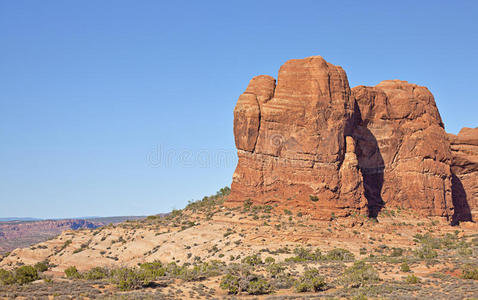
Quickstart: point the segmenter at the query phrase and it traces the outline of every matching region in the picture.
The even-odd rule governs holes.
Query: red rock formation
[[[452,171],[454,175],[452,183],[453,195],[453,201],[455,208],[455,221],[467,221],[472,219],[472,214],[478,217],[478,128],[463,128],[458,135],[449,134],[449,138],[451,143],[452,157]]]
[[[452,189],[452,156],[449,140],[432,94],[424,87],[398,80],[384,81],[374,87],[359,86],[350,90],[346,75],[342,68],[328,63],[322,57],[311,57],[304,59],[290,60],[279,69],[277,84],[271,76],[259,76],[252,79],[245,92],[240,96],[234,111],[234,131],[239,160],[233,179],[228,203],[235,206],[250,198],[255,204],[276,203],[284,207],[305,210],[317,217],[329,217],[331,213],[342,215],[367,207],[370,216],[376,216],[383,206],[409,208],[428,216],[451,216],[453,212]],[[476,176],[478,151],[476,134],[468,131],[452,139],[453,159],[453,170],[464,184],[467,198],[472,200],[472,207],[477,207],[477,193]]]
[[[411,208],[425,215],[438,216],[450,216],[453,209],[451,193],[451,175],[450,168],[451,156],[449,144],[440,115],[437,108],[432,94],[425,88],[403,81],[393,80],[382,82],[374,87],[359,86],[352,89],[352,93],[357,102],[357,123],[354,129],[354,136],[358,144],[358,155],[359,163],[364,179],[365,194],[373,214],[377,213],[381,206]]]
[[[249,198],[258,204],[273,203],[285,204],[290,207],[305,208],[324,216],[333,212],[342,212],[344,208],[359,209],[365,205],[356,158],[353,152],[346,156],[345,145],[345,137],[353,120],[354,104],[346,75],[342,68],[328,63],[321,57],[311,57],[304,59],[287,61],[280,69],[276,86],[273,78],[268,76],[259,76],[252,79],[245,92],[240,96],[234,111],[234,131],[239,160],[233,179],[229,201],[241,203]],[[353,149],[353,142],[350,138],[349,146]]]

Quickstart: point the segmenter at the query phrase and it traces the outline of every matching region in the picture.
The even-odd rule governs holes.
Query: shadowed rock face
[[[454,221],[468,221],[472,219],[472,212],[478,210],[478,128],[463,128],[458,135],[449,134],[449,139],[451,144],[452,156],[452,171],[454,175],[453,180],[453,201],[455,208]]]
[[[451,156],[450,148],[441,118],[432,95],[427,89],[404,81],[392,80],[394,81],[384,81],[374,87],[359,86],[352,89],[352,93],[358,104],[357,120],[353,136],[357,140],[359,163],[364,178],[365,192],[373,215],[381,206],[411,208],[420,211],[425,215],[442,216],[452,215],[451,176],[450,168]]]
[[[234,131],[239,160],[233,179],[229,201],[231,205],[238,204],[250,198],[256,204],[277,204],[306,211],[319,218],[328,218],[330,214],[345,215],[354,210],[367,209],[369,216],[376,216],[382,207],[412,208],[424,215],[451,217],[456,200],[452,202],[452,180],[476,178],[476,173],[470,175],[470,163],[452,155],[449,138],[446,133],[432,94],[424,87],[398,80],[384,81],[374,87],[359,86],[350,90],[346,74],[342,68],[328,63],[320,56],[288,61],[280,68],[277,83],[271,76],[259,76],[252,79],[244,93],[240,96],[234,111]],[[451,172],[452,156],[454,169],[460,168],[462,173],[453,177]]]

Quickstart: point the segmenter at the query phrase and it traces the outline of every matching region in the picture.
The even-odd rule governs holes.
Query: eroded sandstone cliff
[[[427,89],[404,81],[393,80],[382,82],[374,87],[359,86],[352,89],[352,93],[358,104],[356,112],[357,121],[354,127],[353,137],[358,141],[359,164],[364,180],[365,194],[369,204],[371,214],[376,215],[382,206],[408,208],[420,211],[425,215],[438,216],[448,216],[452,215],[451,178],[450,164],[451,160],[450,147],[443,124],[432,94]]]
[[[412,209],[424,215],[471,219],[463,211],[464,202],[472,208],[478,206],[477,164],[478,140],[474,129],[466,129],[457,136],[447,135],[433,96],[427,88],[397,80],[384,81],[374,87],[360,86],[350,89],[345,71],[341,67],[332,65],[319,56],[287,61],[280,69],[277,81],[269,76],[257,76],[251,80],[245,92],[240,96],[234,111],[234,131],[239,160],[234,174],[228,204],[233,205],[241,204],[250,198],[255,204],[274,204],[307,212],[318,218],[329,218],[332,214],[344,215],[357,211],[367,212],[371,216],[376,216],[383,207]],[[465,187],[458,197],[457,179]]]
[[[259,204],[272,203],[284,204],[287,200],[287,206],[294,207],[308,208],[330,213],[348,208],[359,209],[365,206],[357,160],[346,155],[345,138],[349,133],[353,119],[355,102],[352,96],[346,74],[343,69],[326,62],[322,57],[311,57],[304,59],[290,60],[280,68],[277,82],[270,76],[259,76],[252,79],[244,93],[240,96],[234,111],[234,132],[239,161],[232,181],[230,202],[242,202],[249,198]],[[348,147],[353,147],[353,140]]]

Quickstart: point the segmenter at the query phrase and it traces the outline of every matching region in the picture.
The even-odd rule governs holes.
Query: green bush
[[[310,249],[305,248],[301,247],[298,247],[294,249],[294,254],[297,256],[291,257],[286,259],[286,261],[298,262],[313,261],[318,261],[322,259],[323,259],[322,254],[319,248],[316,248],[315,252]]]
[[[353,254],[348,250],[340,248],[336,248],[336,249],[331,250],[325,255],[325,259],[327,260],[340,261],[345,261],[354,260],[355,258]]]
[[[415,249],[415,254],[418,258],[423,259],[432,259],[437,257],[438,255],[438,254],[431,245],[423,245],[423,246],[416,250]]]
[[[310,268],[305,270],[303,274],[298,279],[295,284],[295,288],[297,292],[316,292],[325,290],[328,287],[323,276],[320,276],[319,270],[314,268]]]
[[[144,263],[140,265],[140,268],[146,272],[150,277],[155,278],[162,277],[166,275],[166,269],[161,262],[156,260],[156,261]]]
[[[39,262],[35,264],[34,267],[38,272],[43,272],[47,271],[49,267],[48,264],[49,263],[43,262]]]
[[[227,291],[229,295],[230,294],[238,294],[240,290],[240,280],[239,276],[230,274],[226,274],[221,280],[220,284],[220,288]]]
[[[244,201],[243,206],[244,210],[248,210],[252,207],[253,203],[251,199],[248,199]]]
[[[36,280],[41,279],[40,278],[37,271],[34,267],[30,266],[21,266],[15,270],[15,282],[21,285],[32,282]]]
[[[242,260],[243,263],[253,266],[263,264],[262,260],[260,256],[261,255],[255,254],[253,255],[251,255],[244,258]]]
[[[392,251],[390,255],[392,257],[399,257],[403,255],[404,250],[401,248],[392,248]]]
[[[275,262],[275,259],[272,257],[267,257],[264,261],[265,264],[271,264]]]
[[[357,288],[363,286],[368,283],[376,282],[380,280],[379,276],[376,270],[370,265],[362,261],[356,261],[354,265],[346,269],[341,277],[340,281],[347,287]]]
[[[400,270],[403,272],[410,272],[410,268],[407,262],[403,262],[400,266]]]
[[[90,280],[96,280],[108,278],[110,275],[110,273],[108,269],[101,267],[94,267],[87,272],[82,275],[83,278]]]
[[[465,279],[469,279],[478,280],[478,268],[477,266],[469,265],[465,265],[462,269],[462,273],[461,277]]]
[[[264,278],[260,276],[256,276],[249,281],[247,287],[247,293],[251,295],[260,295],[267,294],[273,291],[271,284]]]
[[[151,281],[144,270],[131,268],[119,268],[121,269],[114,270],[112,274],[111,282],[116,285],[119,289],[124,291],[129,290],[138,289],[148,285]]]
[[[2,269],[0,269],[0,283],[4,285],[9,285],[15,283],[15,278],[13,272]]]
[[[285,270],[285,268],[283,265],[276,263],[272,263],[268,265],[267,265],[266,269],[269,274],[271,278],[275,278]]]
[[[311,195],[309,197],[311,201],[316,202],[319,200],[317,196]]]
[[[66,269],[65,270],[64,272],[67,278],[73,279],[77,279],[81,278],[81,274],[80,274],[75,266],[71,266]]]
[[[404,280],[405,280],[406,283],[413,284],[417,284],[421,282],[420,278],[419,278],[416,276],[412,274],[407,276],[406,276]]]
[[[261,275],[253,274],[251,272],[251,266],[246,264],[232,264],[228,266],[228,270],[226,274],[222,278],[220,284],[220,288],[227,291],[230,294],[238,294],[242,292],[246,292],[252,295],[266,294],[272,292],[273,288],[271,284]]]

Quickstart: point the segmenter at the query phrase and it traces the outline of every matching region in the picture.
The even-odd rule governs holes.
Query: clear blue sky
[[[478,33],[478,1],[243,1],[47,1],[0,0],[0,216],[63,217],[155,214],[184,206],[188,200],[200,198],[230,184],[235,162],[232,122],[235,102],[252,76],[262,74],[277,75],[278,68],[288,59],[319,55],[346,70],[351,85],[374,85],[384,79],[400,79],[427,86],[434,94],[448,131],[456,133],[462,126],[477,127]]]

